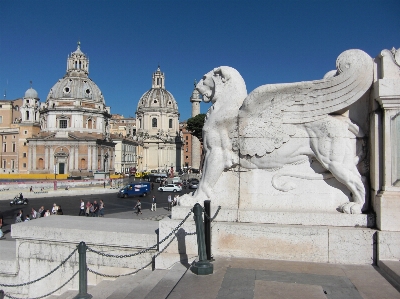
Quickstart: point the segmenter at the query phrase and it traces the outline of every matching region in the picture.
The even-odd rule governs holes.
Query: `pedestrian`
[[[50,212],[50,211],[48,208],[44,214],[44,217],[47,217],[51,215]]]
[[[94,205],[91,203],[90,202],[89,215],[91,217],[95,216],[94,215]]]
[[[43,217],[44,217],[45,212],[46,212],[44,208],[44,206],[41,206],[38,211],[38,215],[37,216],[38,218]]]
[[[80,202],[80,208],[79,215],[77,216],[82,216],[80,215],[84,216],[85,214],[85,205],[83,199],[81,199]]]
[[[53,207],[51,213],[52,215],[56,215],[58,208],[55,202],[53,205]]]
[[[15,223],[19,223],[22,222],[22,214],[19,212],[18,211],[15,221]]]
[[[99,209],[100,217],[104,217],[104,210],[105,206],[103,200],[100,200]]]
[[[31,219],[35,219],[39,217],[37,217],[38,214],[34,208],[32,206],[31,213]]]
[[[99,209],[99,205],[96,200],[95,202],[94,200],[93,207],[93,215],[91,216],[96,217],[98,217]]]
[[[156,198],[153,194],[152,199],[151,211],[154,211],[152,210],[156,211]]]
[[[170,211],[172,207],[172,199],[170,193],[168,196],[168,211]]]
[[[104,187],[104,189],[106,184],[104,180],[103,185]]]
[[[151,187],[153,191],[154,189],[154,182],[152,182]]]
[[[33,190],[33,187],[31,185],[30,187],[30,192],[34,191]]]
[[[86,208],[85,215],[88,217],[90,214],[90,209],[91,203],[88,201],[86,204]]]
[[[30,221],[29,214],[27,214],[25,218],[24,222],[26,222]]]
[[[61,205],[58,206],[57,215],[63,215],[63,211],[62,210]]]
[[[173,201],[173,206],[176,206],[178,201],[178,195],[175,195]]]
[[[137,202],[137,203],[134,208],[135,209],[136,207],[137,211],[137,216],[139,213],[142,214],[141,209],[141,202],[139,198]]]

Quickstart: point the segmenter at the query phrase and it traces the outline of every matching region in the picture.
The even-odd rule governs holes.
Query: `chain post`
[[[199,261],[194,263],[191,269],[194,274],[201,275],[208,275],[213,273],[213,265],[207,260],[207,256],[205,248],[205,244],[204,229],[202,214],[203,213],[203,209],[199,203],[196,203],[193,209],[196,227],[198,250]]]
[[[205,242],[206,250],[207,260],[211,261],[212,260],[211,253],[211,219],[208,217],[204,217],[204,224]],[[207,215],[211,215],[210,211],[211,201],[209,200],[205,200],[204,203],[204,210],[206,214]]]
[[[78,246],[79,258],[79,294],[72,299],[88,299],[92,298],[92,295],[88,294],[87,293],[87,274],[86,253],[87,247],[85,243],[85,242],[82,241]]]

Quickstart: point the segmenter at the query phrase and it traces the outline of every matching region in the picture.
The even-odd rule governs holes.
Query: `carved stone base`
[[[300,225],[285,225],[250,223],[218,222],[213,222],[212,229],[212,255],[217,256],[233,256],[237,257],[295,261],[301,261],[346,264],[371,264],[375,263],[376,243],[376,230],[367,228],[353,227],[310,226]],[[197,253],[196,235],[192,235],[194,228],[194,222],[188,220],[181,229],[183,233],[179,234],[172,244],[166,249],[165,253],[175,253],[184,251],[189,255]],[[181,220],[169,219],[164,219],[159,222],[160,238],[164,237],[169,232],[171,227],[178,225]]]
[[[384,191],[380,193],[375,197],[375,206],[377,217],[377,225],[378,229],[385,231],[400,231],[400,192],[392,191]]]

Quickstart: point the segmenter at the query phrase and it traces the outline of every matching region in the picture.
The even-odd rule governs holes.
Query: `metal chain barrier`
[[[96,254],[107,257],[120,258],[126,258],[136,256],[147,252],[153,249],[157,248],[157,246],[161,244],[167,240],[169,238],[182,226],[184,222],[188,219],[192,212],[192,209],[183,220],[173,229],[169,235],[168,235],[163,239],[154,245],[137,252],[131,254],[121,255],[117,255],[109,254],[99,251],[92,249],[94,248],[87,247],[87,250]]]
[[[192,209],[187,215],[178,225],[178,226],[173,229],[169,235],[168,235],[159,242],[153,246],[146,249],[145,253],[146,252],[160,244],[161,244],[166,240],[173,235],[173,236],[163,249],[153,256],[151,262],[150,262],[142,267],[141,268],[129,273],[117,275],[111,275],[100,273],[96,271],[89,268],[88,267],[88,271],[94,274],[105,277],[112,278],[117,278],[123,276],[127,276],[135,274],[151,265],[152,264],[154,259],[156,258],[168,248],[171,243],[175,240],[176,236],[176,232],[190,216],[192,212]],[[140,252],[137,252],[137,253],[129,255],[110,255],[113,257],[119,257],[132,256],[140,254]],[[189,234],[185,234],[188,235],[192,235],[197,233],[191,233]],[[93,250],[90,251],[94,252]],[[99,254],[103,255],[102,253]]]
[[[44,298],[51,295],[59,290],[69,283],[79,272],[80,271],[78,271],[74,273],[73,276],[62,285],[60,287],[53,291],[44,295],[38,297],[30,298],[28,299],[39,299]],[[16,297],[5,294],[3,295],[6,297],[12,299],[27,299],[25,298]]]
[[[210,222],[213,222],[215,218],[216,218],[218,214],[221,209],[221,206],[218,206],[218,208],[216,212],[212,218],[210,218],[210,217],[206,212],[204,207],[202,207],[204,215],[205,215],[205,218],[206,216],[209,221],[210,219]]]
[[[88,271],[97,275],[110,278],[117,278],[123,276],[127,276],[135,274],[144,269],[152,264],[154,259],[164,252],[164,251],[172,242],[176,237],[176,235],[174,235],[171,239],[166,245],[163,249],[153,256],[151,262],[142,267],[141,268],[129,273],[117,275],[110,275],[97,272],[89,268],[88,267]]]
[[[69,260],[75,253],[78,249],[76,247],[76,249],[72,251],[72,252],[65,260],[60,263],[60,265],[55,268],[51,271],[45,275],[39,278],[29,282],[18,284],[0,284],[1,287],[17,287],[29,285],[41,280],[47,277],[53,273],[57,270]]]

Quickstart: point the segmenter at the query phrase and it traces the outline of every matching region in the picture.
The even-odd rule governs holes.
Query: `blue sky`
[[[147,0],[139,1],[69,0],[0,0],[0,90],[2,94],[7,90],[7,100],[23,97],[32,80],[42,102],[46,100],[50,88],[65,75],[67,55],[76,50],[77,40],[81,41],[81,49],[90,59],[89,77],[99,86],[112,113],[127,116],[135,116],[137,104],[142,94],[151,88],[152,75],[159,63],[166,76],[166,89],[172,93],[177,101],[182,121],[191,116],[191,105],[189,99],[193,89],[193,82],[216,66],[226,65],[236,68],[244,78],[249,92],[262,84],[314,80],[321,79],[327,71],[334,69],[337,56],[346,49],[359,48],[375,58],[382,49],[400,48],[400,0],[360,1],[355,0],[285,1],[237,1]],[[209,104],[201,104],[202,113],[207,111]]]

